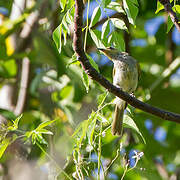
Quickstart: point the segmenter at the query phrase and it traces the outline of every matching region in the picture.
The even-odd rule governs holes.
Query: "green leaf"
[[[88,138],[91,145],[93,142],[93,138],[95,130],[96,124],[96,120],[97,120],[96,116],[95,116],[92,123],[91,122],[88,128],[88,135],[91,135],[87,137],[90,137]]]
[[[93,111],[92,112],[89,117],[88,119],[88,123],[87,136],[90,144],[94,143],[93,142],[93,138],[95,130],[97,117],[97,113]]]
[[[71,93],[73,89],[74,88],[70,85],[66,86],[65,87],[61,89],[60,94],[61,99],[66,99]]]
[[[69,9],[74,7],[75,1],[73,0],[68,0],[68,3],[66,3],[66,9]]]
[[[91,37],[93,40],[97,47],[98,48],[105,48],[105,47],[102,41],[101,40],[101,31],[97,30],[91,30],[90,28],[90,33]]]
[[[157,8],[155,14],[157,14],[160,10],[164,9],[164,6],[158,1],[160,0],[157,0]]]
[[[139,134],[145,144],[146,144],[146,142],[144,138],[139,129],[132,118],[130,116],[126,115],[124,115],[123,121],[123,125],[124,127],[133,129],[135,132]]]
[[[25,133],[25,135],[28,139],[29,138],[32,136],[33,132],[34,131],[29,131]]]
[[[56,118],[55,120],[42,122],[35,130],[38,131],[47,126],[51,124],[56,121],[58,120]]]
[[[74,13],[72,13],[74,9],[73,7],[72,9],[67,11],[66,18],[66,22],[70,24],[72,24],[74,21],[72,14]]]
[[[101,15],[101,10],[99,6],[95,8],[92,15],[91,19],[90,28],[96,24],[99,20]]]
[[[66,66],[66,68],[70,68],[68,67],[73,64],[80,65],[79,59],[78,61],[77,58],[76,54],[73,54],[73,55],[70,61]]]
[[[126,51],[125,50],[125,45],[124,41],[123,36],[121,33],[117,33],[115,30],[112,34],[111,41],[116,49],[118,49],[122,52]]]
[[[124,13],[125,15],[124,9],[123,11],[122,5],[121,5],[117,2],[112,2],[106,7],[108,8],[116,11],[120,13]]]
[[[104,9],[105,7],[106,9],[107,5],[112,1],[110,0],[102,0],[101,3]]]
[[[102,28],[101,39],[105,39],[106,38],[107,40],[107,37],[110,31],[109,20],[108,20],[103,24]]]
[[[67,14],[68,13],[66,13],[63,18],[62,21],[63,28],[63,32],[70,34],[70,31],[66,20],[67,18],[66,19]]]
[[[66,45],[67,39],[67,30],[63,28],[63,33],[64,41],[64,45]]]
[[[62,44],[62,41],[61,43],[62,39],[61,36],[62,38],[62,24],[61,24],[54,30],[53,35],[53,39],[60,54],[61,50]]]
[[[0,144],[0,160],[2,156],[10,143],[10,138],[7,138],[3,140]]]
[[[9,76],[12,77],[16,75],[17,71],[17,67],[16,63],[14,59],[9,60],[5,61],[3,65],[4,67],[7,71]]]
[[[33,144],[37,143],[35,142],[37,141],[41,143],[42,144],[46,144],[47,145],[48,144],[46,140],[42,137],[41,133],[36,133],[38,134],[34,134],[33,140]]]
[[[44,134],[52,135],[54,134],[50,131],[45,129],[42,129],[38,131],[39,133]]]
[[[77,140],[76,144],[78,148],[80,147],[83,140],[86,135],[89,123],[89,122],[90,121],[86,120],[82,122],[81,122],[77,129],[75,131],[72,136],[73,137],[77,136]]]
[[[84,71],[83,69],[83,83],[86,89],[87,94],[89,90],[89,80],[88,76]]]
[[[175,7],[174,5],[172,9],[176,12],[180,14],[180,5],[175,5]]]
[[[105,92],[99,95],[97,101],[98,105],[98,109],[102,106],[108,94],[109,94],[108,91]]]
[[[135,20],[138,13],[138,2],[135,0],[123,0],[123,5],[129,21],[131,24],[135,25]]]
[[[170,31],[174,24],[173,23],[170,17],[171,16],[168,16],[167,27],[167,32],[165,33],[168,33]]]
[[[18,129],[18,124],[20,119],[22,118],[23,114],[20,115],[20,116],[16,118],[13,122],[13,125],[8,127],[8,131],[9,130],[13,131]]]
[[[92,57],[87,54],[86,55],[89,61],[92,66],[92,67],[96,69],[96,71],[100,72],[99,69],[98,65],[96,63],[92,58]]]
[[[98,113],[97,115],[97,119],[101,122],[103,123],[108,122],[107,120],[102,114]]]
[[[9,59],[11,60],[0,61],[0,76],[6,78],[11,78],[15,76],[17,72],[17,65],[14,59]]]
[[[62,12],[63,12],[65,8],[66,4],[66,1],[68,0],[60,0],[60,6],[62,9],[61,13]]]
[[[122,29],[128,31],[128,30],[123,20],[116,18],[111,18],[111,21],[114,26],[119,29]]]

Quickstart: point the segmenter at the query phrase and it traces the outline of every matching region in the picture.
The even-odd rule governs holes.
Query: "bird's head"
[[[98,48],[98,50],[99,50],[111,60],[119,60],[121,57],[124,58],[122,57],[129,54],[125,52],[121,52],[117,49],[110,47],[109,47],[105,49],[101,48]]]

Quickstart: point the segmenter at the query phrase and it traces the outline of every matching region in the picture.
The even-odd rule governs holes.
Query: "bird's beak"
[[[111,51],[109,49],[97,48],[99,51],[103,52],[104,56],[105,54],[111,61],[110,53]]]
[[[106,55],[108,55],[110,51],[111,50],[101,48],[97,48],[98,50],[102,52]]]
[[[104,52],[106,50],[102,48],[97,48],[98,50]]]

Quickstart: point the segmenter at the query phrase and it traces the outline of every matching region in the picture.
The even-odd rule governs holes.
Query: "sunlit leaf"
[[[92,58],[92,57],[87,54],[86,55],[89,60],[89,61],[93,68],[94,68],[99,72],[100,72],[99,69],[98,65],[96,63]]]
[[[112,1],[110,0],[102,0],[101,3],[104,9],[105,7],[106,9],[107,5]]]
[[[94,26],[99,20],[101,15],[101,10],[99,6],[95,8],[92,15],[90,25],[90,27]]]
[[[42,137],[41,133],[37,133],[33,141],[33,144],[37,143],[35,142],[37,141],[41,143],[42,144],[46,144],[47,146],[48,142]]]
[[[90,34],[93,40],[97,47],[98,48],[105,48],[105,47],[102,41],[101,40],[101,31],[97,30],[90,30]]]
[[[124,115],[123,121],[123,125],[124,127],[133,129],[134,131],[140,135],[144,143],[146,143],[146,142],[142,134],[137,126],[134,121],[130,116],[126,115]]]
[[[62,12],[63,12],[65,8],[67,0],[60,0],[60,6],[62,9],[61,13]]]
[[[66,20],[67,18],[66,19],[67,14],[68,13],[66,13],[63,18],[62,22],[63,28],[63,32],[66,31],[64,32],[70,34],[70,31]]]
[[[123,20],[122,20],[118,18],[111,18],[111,21],[114,26],[119,29],[126,30],[127,31],[128,30]]]
[[[108,122],[107,120],[102,114],[98,113],[97,115],[97,119],[101,122],[103,123]]]
[[[99,95],[97,101],[98,105],[98,109],[102,106],[108,94],[109,94],[108,91],[105,92]]]
[[[170,31],[173,26],[173,23],[170,17],[171,16],[168,16],[167,27],[167,33]]]
[[[157,8],[155,14],[157,14],[160,10],[164,9],[164,6],[158,1],[160,0],[157,0]]]
[[[125,51],[125,45],[123,37],[121,33],[118,33],[115,31],[112,33],[111,42],[115,45],[113,46],[121,51]]]
[[[97,118],[97,115],[93,110],[88,119],[88,123],[87,136],[89,140],[90,144],[94,143],[93,142],[93,137],[94,135],[96,122]]]
[[[4,62],[4,65],[3,63],[4,69],[5,67],[7,71],[9,76],[12,77],[16,75],[17,71],[17,66],[15,60],[11,59],[12,60],[8,60]]]
[[[74,88],[70,85],[66,86],[62,89],[61,90],[59,96],[60,94],[61,99],[66,99],[71,93],[73,89]]]
[[[86,89],[87,94],[89,90],[89,79],[87,74],[83,71],[83,83]]]
[[[76,53],[75,55],[74,53],[70,61],[66,66],[66,68],[70,68],[68,67],[73,64],[80,65],[80,61],[78,60],[77,59]]]
[[[180,14],[180,5],[175,5],[175,7],[174,5],[172,9],[176,12]]]
[[[10,143],[10,138],[7,138],[3,140],[0,144],[0,158],[1,158],[7,148]]]
[[[61,52],[61,48],[62,44],[61,39],[62,41],[61,35],[62,37],[62,24],[61,24],[54,30],[53,35],[53,39],[59,52]]]
[[[18,128],[19,120],[22,118],[23,114],[20,115],[20,116],[16,118],[13,122],[13,125],[8,127],[8,130],[12,130],[11,131],[19,129]]]
[[[129,21],[131,24],[135,25],[135,20],[138,13],[138,2],[135,0],[131,1],[133,0],[123,0],[123,5]]]
[[[38,131],[39,133],[44,134],[52,135],[54,134],[50,131],[45,129],[42,129]]]
[[[102,28],[101,39],[107,38],[108,35],[110,31],[109,20],[108,20],[103,24]]]
[[[58,120],[56,118],[55,120],[42,122],[36,129],[36,131],[38,131],[47,126],[51,124],[56,121]]]
[[[113,2],[113,1],[109,4],[108,4],[107,8],[114,10],[120,13],[124,13],[125,15],[124,9],[123,11],[122,5],[117,2]]]

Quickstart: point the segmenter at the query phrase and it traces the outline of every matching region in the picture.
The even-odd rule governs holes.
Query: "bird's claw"
[[[129,96],[131,96],[135,98],[135,96],[133,92],[129,94],[131,95]]]

